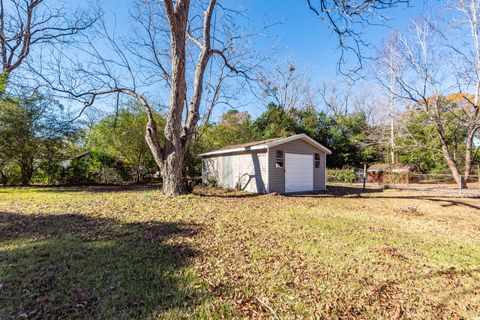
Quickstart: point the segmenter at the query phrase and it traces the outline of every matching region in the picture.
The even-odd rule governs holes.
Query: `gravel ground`
[[[460,191],[457,185],[453,184],[395,184],[381,185],[374,183],[367,183],[366,186],[367,192],[373,192],[377,190],[387,189],[415,191],[427,196],[450,197],[480,198],[480,183],[469,183],[468,188]],[[362,193],[362,184],[360,183],[349,184],[333,183],[328,183],[328,186],[338,189],[346,188],[352,190],[352,193]]]
[[[471,183],[467,189],[460,190],[457,185],[451,184],[392,184],[387,186],[393,189],[406,190],[412,190],[427,193],[430,195],[446,196],[453,197],[465,197],[480,198],[480,188],[478,183]]]

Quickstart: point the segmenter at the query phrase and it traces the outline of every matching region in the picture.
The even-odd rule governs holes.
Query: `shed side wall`
[[[243,190],[258,193],[265,193],[268,181],[267,176],[267,152],[248,152],[226,155],[207,157],[203,158],[202,163],[202,179],[205,184],[211,179],[215,179],[220,187],[233,189],[239,187]]]

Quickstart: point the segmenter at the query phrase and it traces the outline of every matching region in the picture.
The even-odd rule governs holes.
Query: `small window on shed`
[[[320,155],[319,153],[315,153],[315,168],[320,168]]]
[[[284,154],[282,150],[277,150],[276,153],[276,168],[283,168],[284,164]]]

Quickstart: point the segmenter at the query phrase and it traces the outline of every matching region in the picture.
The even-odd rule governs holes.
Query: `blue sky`
[[[334,34],[308,9],[306,0],[224,0],[223,3],[245,10],[251,29],[258,29],[265,23],[280,22],[267,30],[266,36],[257,38],[255,45],[258,47],[259,51],[268,52],[274,47],[276,52],[272,59],[281,63],[287,61],[294,61],[311,76],[314,85],[319,85],[324,81],[343,81],[342,77],[337,74],[337,63],[340,55],[337,50],[338,40]],[[379,46],[392,28],[403,31],[407,28],[410,20],[416,16],[430,14],[441,2],[437,0],[414,0],[408,5],[400,5],[396,8],[390,9],[382,13],[389,19],[386,26],[370,26],[362,38],[372,46],[365,50],[372,52]],[[131,7],[132,0],[120,0],[116,1],[106,0],[102,3],[106,12],[116,14],[117,24],[128,19],[128,12],[127,8]],[[253,116],[257,116],[264,110],[257,105],[246,107],[247,111],[251,112]],[[121,23],[119,27],[123,29],[128,28],[128,24]]]
[[[271,28],[269,34],[277,39],[278,59],[280,60],[288,58],[298,62],[314,74],[318,82],[325,80],[332,80],[338,78],[336,65],[339,57],[337,49],[338,39],[307,7],[306,0],[290,0],[282,1],[266,0],[262,1],[250,0],[242,0],[242,4],[249,13],[250,18],[254,21],[261,21],[265,19],[272,21],[278,21],[282,23]],[[418,1],[419,6],[403,6],[384,12],[391,20],[387,24],[401,30],[407,26],[410,17],[420,14],[423,10],[423,1]],[[366,33],[364,39],[374,45],[379,45],[390,27],[371,27]]]

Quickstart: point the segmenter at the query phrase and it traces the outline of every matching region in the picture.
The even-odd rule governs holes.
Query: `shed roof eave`
[[[209,156],[214,155],[218,155],[235,153],[251,151],[267,149],[269,145],[263,144],[261,145],[254,146],[248,147],[244,147],[232,149],[222,150],[213,151],[200,154],[198,155],[201,157]]]
[[[268,144],[268,147],[272,147],[286,143],[299,139],[302,139],[317,148],[323,151],[327,154],[332,154],[331,150],[330,150],[307,135],[302,133],[303,134],[300,134],[284,138]]]

